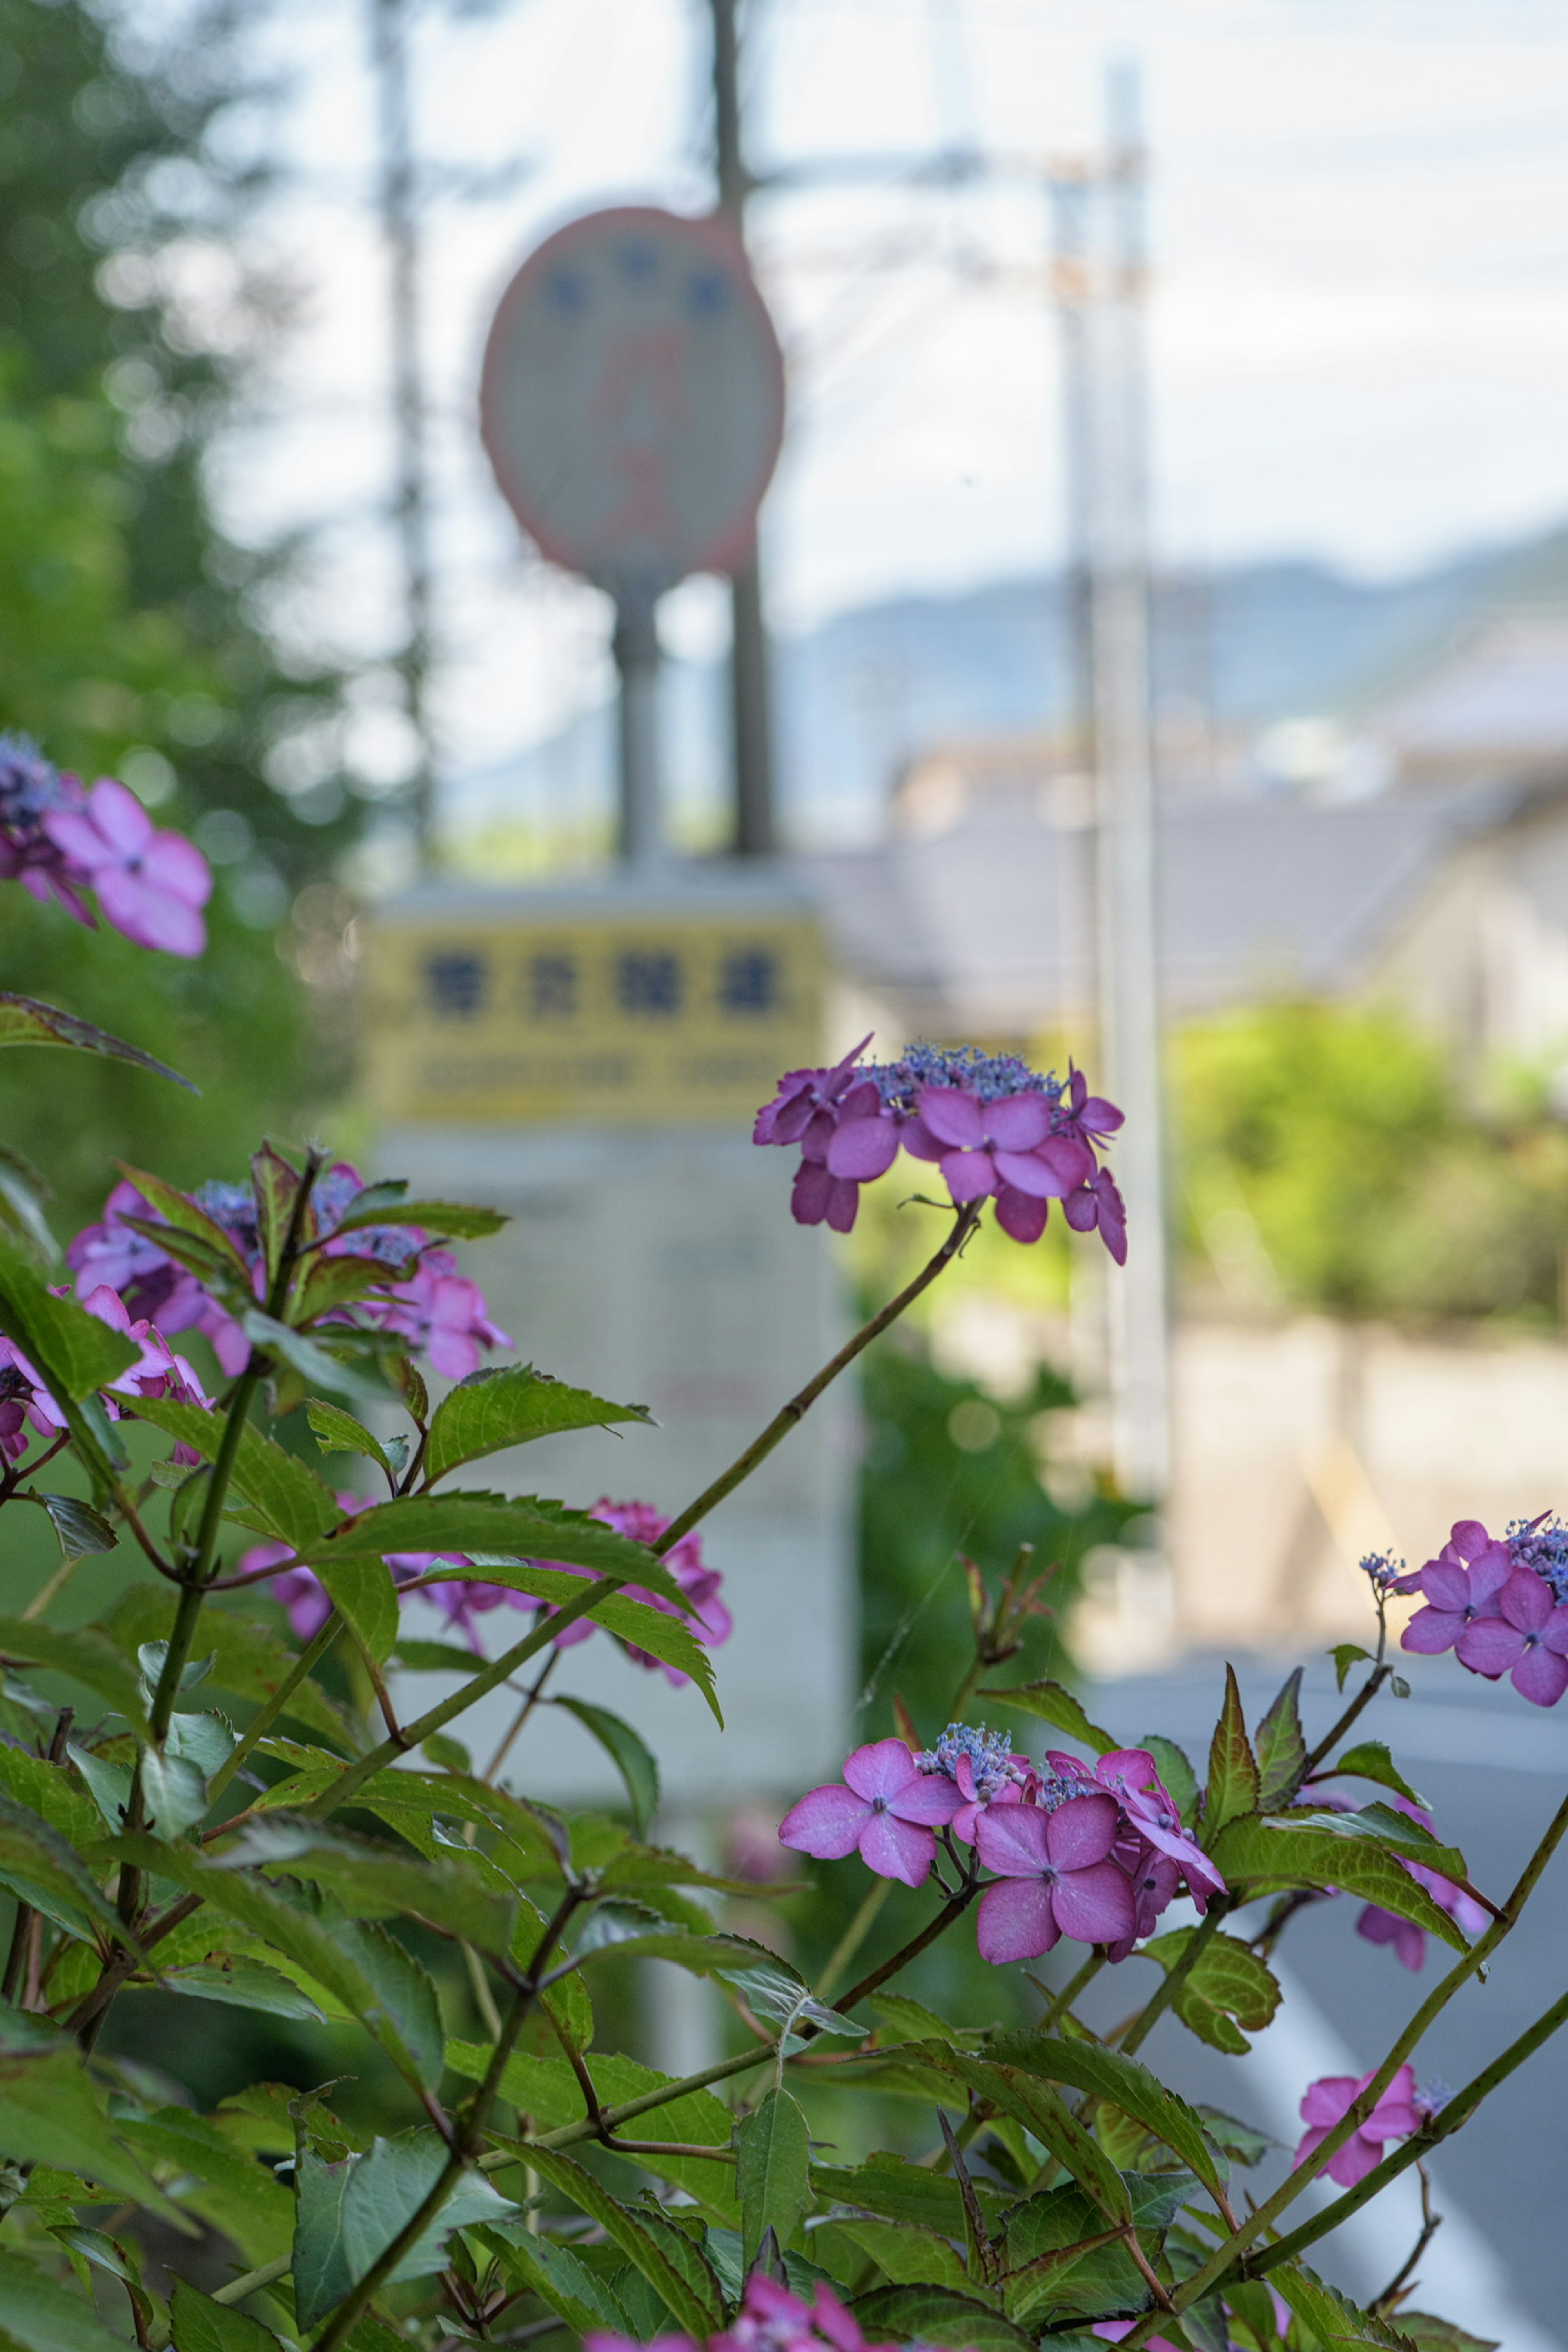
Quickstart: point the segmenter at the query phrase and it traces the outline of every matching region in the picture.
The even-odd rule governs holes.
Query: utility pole
[[[419,200],[412,127],[408,48],[412,0],[370,0],[372,55],[377,87],[380,146],[379,210],[388,256],[395,467],[394,510],[401,554],[404,610],[404,642],[393,660],[402,684],[405,709],[416,741],[416,764],[407,793],[421,867],[429,866],[434,847],[434,742],[428,705],[433,601],[426,447],[426,411],[420,337],[419,281]]]
[[[1129,1264],[1107,1286],[1108,1353],[1115,1469],[1126,1493],[1158,1507],[1170,1478],[1167,1279],[1157,941],[1156,819],[1151,722],[1146,388],[1143,331],[1146,170],[1136,68],[1120,64],[1107,80],[1109,152],[1091,175],[1074,166],[1052,173],[1057,243],[1056,290],[1062,331],[1069,522],[1069,581],[1080,576],[1080,714],[1091,747],[1096,803],[1095,875],[1097,989],[1102,1084],[1127,1115],[1113,1154],[1113,1172],[1128,1203]]]
[[[731,704],[733,788],[733,850],[742,856],[765,856],[776,848],[770,688],[762,581],[755,541],[749,556],[731,574]],[[710,0],[712,22],[712,74],[719,212],[742,235],[745,205],[754,184],[744,160],[740,104],[737,0]]]

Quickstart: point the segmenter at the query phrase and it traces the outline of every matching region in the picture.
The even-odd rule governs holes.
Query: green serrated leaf
[[[316,1572],[333,1604],[372,1659],[379,1665],[388,1658],[398,1638],[399,1602],[391,1573],[382,1559],[363,1555],[320,1561]]]
[[[1172,2003],[1178,2016],[1200,2039],[1232,2054],[1242,2055],[1250,2046],[1241,2028],[1260,2032],[1271,2020],[1281,1998],[1279,1984],[1262,1960],[1237,1939],[1219,1932],[1208,1940],[1195,1963],[1181,1979]],[[1140,1947],[1141,1953],[1169,1971],[1181,1958],[1196,1929],[1183,1927]]]
[[[435,2131],[416,2128],[391,2140],[377,2137],[365,2154],[328,2165],[308,2148],[301,2152],[298,2170],[298,2219],[294,2239],[292,2270],[298,2320],[306,2328],[325,2316],[381,2255],[427,2196],[442,2172],[448,2151]],[[389,2283],[433,2275],[445,2265],[447,2243],[454,2229],[510,2218],[518,2210],[477,2173],[462,2175],[433,2222],[398,2263]]]
[[[1342,1752],[1329,1769],[1315,1776],[1316,1780],[1343,1776],[1363,1778],[1388,1787],[1425,1811],[1428,1810],[1426,1802],[1394,1765],[1389,1748],[1382,1741],[1366,1740]]]
[[[249,1422],[243,1427],[233,1467],[233,1487],[265,1522],[265,1531],[300,1549],[330,1533],[344,1516],[331,1490],[300,1457],[290,1454]],[[137,1414],[195,1451],[208,1463],[216,1460],[227,1429],[227,1416],[172,1399],[138,1400]]]
[[[98,2319],[93,2305],[51,2280],[34,2262],[14,2252],[0,2252],[0,2329],[7,2344],[21,2347],[23,2352],[125,2352],[125,2337],[113,2333]]]
[[[384,1383],[342,1360],[316,1339],[308,1338],[254,1307],[238,1317],[243,1331],[254,1348],[268,1358],[298,1372],[310,1386],[357,1401],[385,1402],[388,1393]],[[339,1344],[347,1349],[353,1336],[345,1327]]]
[[[1034,2339],[983,2301],[939,2285],[893,2284],[856,2298],[855,2315],[871,2336],[893,2335],[894,2338],[974,2352],[1034,2352]]]
[[[1299,1822],[1246,1816],[1230,1822],[1212,1848],[1215,1863],[1232,1889],[1246,1882],[1256,1895],[1294,1886],[1342,1889],[1408,1919],[1461,1952],[1468,1948],[1461,1931],[1400,1864],[1399,1852],[1407,1852],[1444,1875],[1464,1879],[1463,1856],[1436,1844],[1418,1845],[1408,1833],[1419,1831],[1405,1816],[1389,1814],[1400,1830],[1369,1833],[1365,1815],[1307,1814]]]
[[[41,1374],[45,1385],[58,1400],[79,1401],[106,1387],[140,1358],[138,1346],[89,1313],[73,1299],[57,1297],[27,1245],[0,1224],[0,1326]]]
[[[62,1835],[24,1804],[7,1795],[0,1797],[0,1883],[75,1937],[91,1941],[95,1929],[112,1937],[121,1933],[116,1914],[82,1860]]]
[[[505,1958],[510,1939],[516,1899],[497,1895],[481,1874],[477,1860],[455,1850],[440,1862],[420,1860],[300,1815],[271,1813],[249,1822],[215,1866],[226,1872],[252,1868],[308,1879],[331,1892],[359,1921],[410,1914],[481,1948]]]
[[[1059,1684],[1047,1678],[1015,1688],[986,1688],[978,1695],[987,1702],[996,1700],[1051,1725],[1054,1728],[1092,1748],[1098,1754],[1109,1753],[1121,1745],[1113,1736],[1090,1722],[1079,1700]]]
[[[1218,2200],[1228,2179],[1226,2168],[1216,2162],[1197,2114],[1134,2058],[1096,2043],[1069,2042],[1037,2031],[994,2036],[986,2048],[996,2059],[1114,2105],[1167,2146]]]
[[[226,1956],[218,1961],[163,1969],[157,1978],[161,1990],[258,2012],[315,2023],[324,2022],[324,2013],[316,2001],[279,1972],[256,1961]]]
[[[117,1532],[100,1513],[77,1497],[50,1494],[37,1494],[34,1497],[47,1512],[59,1542],[62,1558],[72,1559],[114,1551],[119,1540]]]
[[[603,2229],[652,2287],[679,2327],[700,2340],[723,2325],[724,2311],[716,2291],[704,2294],[691,2284],[638,2217],[608,2193],[595,2178],[563,2152],[534,2146],[528,2158],[534,2168]]]
[[[1284,2263],[1270,2273],[1268,2283],[1305,2326],[1322,2352],[1339,2352],[1342,2347],[1376,2347],[1386,2352],[1409,2352],[1405,2341],[1397,2328],[1354,2305],[1341,2293],[1299,2264]]]
[[[200,1089],[153,1056],[72,1013],[20,994],[0,993],[0,1046],[41,1045],[62,1046],[119,1060],[163,1076],[199,1097]]]
[[[570,2248],[515,2223],[481,2226],[475,2233],[482,2246],[498,2256],[512,2287],[535,2295],[579,2336],[605,2330],[624,2336],[629,2333],[627,2315],[604,2276],[593,2270]]]
[[[458,1240],[484,1239],[500,1231],[510,1221],[508,1214],[488,1208],[428,1201],[408,1202],[401,1197],[407,1186],[386,1184],[368,1188],[334,1228],[334,1235],[375,1225],[417,1226],[430,1234]]]
[[[1258,1810],[1268,1813],[1294,1792],[1308,1753],[1300,1722],[1299,1704],[1303,1669],[1295,1668],[1258,1725],[1254,1736],[1258,1774]]]
[[[393,1466],[380,1441],[358,1420],[342,1408],[321,1399],[308,1399],[305,1408],[307,1422],[323,1452],[341,1452],[362,1455],[374,1461],[391,1476]]]
[[[81,2053],[68,2037],[47,2022],[0,2004],[0,2155],[25,2165],[56,2167],[170,2216],[174,2212],[105,2115],[85,2068]],[[5,2306],[0,2294],[0,2327],[5,2324]]]
[[[908,2054],[938,2074],[945,2074],[1021,2121],[1050,2151],[1109,2219],[1119,2223],[1127,2221],[1131,2210],[1124,2180],[1084,2126],[1046,2080],[1017,2066],[980,2057],[944,2042],[921,2042],[903,2046]]]
[[[1347,1643],[1334,1645],[1328,1654],[1334,1661],[1338,1689],[1342,1694],[1350,1667],[1359,1661],[1372,1662],[1370,1654],[1363,1647],[1354,1643]]]
[[[771,2227],[781,2249],[800,2242],[801,2227],[811,2202],[808,2132],[805,2114],[787,2090],[769,2090],[756,2108],[741,2122],[737,2136],[737,2186],[742,2205],[744,2258],[748,2268],[756,2261],[764,2232]]]
[[[1418,2352],[1503,2352],[1500,2340],[1478,2338],[1452,2322],[1422,2312],[1401,2309],[1397,2316],[1398,2330]]]
[[[962,2256],[947,2237],[928,2227],[881,2218],[862,2220],[837,2215],[831,2227],[875,2262],[890,2283],[943,2286],[963,2294],[972,2293],[972,2283]],[[962,2231],[962,2212],[956,2225]]]
[[[952,2040],[958,2038],[961,2030],[952,2026],[934,2011],[906,1995],[884,1991],[869,1995],[865,2005],[907,2039],[917,2040],[931,2038]]]
[[[1233,2160],[1249,2167],[1259,2163],[1276,2143],[1270,2136],[1208,2105],[1200,2103],[1196,2110],[1210,2138]]]
[[[212,1688],[260,1705],[270,1701],[294,1667],[297,1654],[266,1625],[218,1602],[209,1602],[201,1620],[201,1647],[213,1653]],[[164,1584],[135,1585],[122,1595],[97,1630],[110,1642],[133,1649],[151,1640],[166,1639],[173,1627],[178,1596]],[[316,1683],[307,1678],[291,1693],[285,1716],[352,1750],[354,1741],[345,1717]],[[471,1672],[474,1660],[464,1653]]]
[[[616,1404],[535,1370],[531,1365],[479,1370],[454,1387],[439,1403],[431,1423],[426,1463],[426,1484],[432,1485],[464,1463],[552,1433],[628,1422],[652,1423],[646,1406]]]
[[[1211,1745],[1205,1811],[1205,1841],[1210,1846],[1227,1822],[1238,1817],[1258,1812],[1258,1769],[1247,1736],[1244,1713],[1234,1668],[1226,1665],[1226,1696]]]
[[[172,2297],[173,2345],[175,2352],[282,2352],[278,2337],[259,2322],[227,2305],[220,2305],[184,2280],[175,2278]]]
[[[584,2119],[586,2110],[580,2085],[565,2058],[520,2053],[510,2059],[503,2076],[500,2097],[533,2120],[535,2130],[545,2133]],[[730,2147],[734,2125],[730,2110],[709,2090],[678,2092],[638,2120],[637,2136],[688,2146]],[[732,2166],[703,2158],[636,2155],[626,2160],[687,2191],[721,2225],[740,2228]],[[597,2094],[603,2105],[620,2105],[671,2085],[671,2078],[626,2057],[595,2052],[591,2063]],[[489,2044],[455,2041],[447,2044],[447,2060],[453,2072],[475,2082],[483,2080],[492,2054]],[[520,2150],[520,2161],[532,2163],[532,2146],[492,2132],[496,2144]]]
[[[635,1832],[638,1838],[645,1838],[659,1803],[659,1777],[656,1759],[639,1735],[620,1717],[606,1709],[580,1699],[563,1696],[553,1702],[580,1721],[612,1759],[626,1788]]]

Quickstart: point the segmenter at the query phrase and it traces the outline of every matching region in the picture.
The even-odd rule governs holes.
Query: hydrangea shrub
[[[451,1249],[502,1222],[483,1208],[413,1199],[321,1150],[258,1147],[247,1182],[182,1190],[128,1168],[60,1262],[19,1172],[0,1187],[0,1505],[47,1513],[61,1559],[0,1636],[0,2338],[28,2352],[449,2352],[463,2342],[845,2352],[910,2343],[998,2352],[1110,2342],[1183,2352],[1474,2347],[1412,2301],[1421,2249],[1389,2245],[1390,2285],[1360,2309],[1308,2265],[1311,2248],[1452,2132],[1568,2018],[1566,1995],[1452,2094],[1420,2078],[1420,2043],[1448,2000],[1479,1990],[1568,1826],[1565,1801],[1513,1887],[1479,1885],[1363,1715],[1392,1684],[1388,1597],[1421,1593],[1403,1643],[1553,1706],[1568,1688],[1568,1529],[1547,1515],[1491,1533],[1468,1521],[1415,1574],[1382,1557],[1365,1562],[1375,1648],[1339,1651],[1340,1717],[1310,1742],[1294,1675],[1250,1727],[1229,1674],[1206,1759],[1100,1728],[1061,1685],[998,1683],[1041,1588],[1026,1552],[1004,1576],[970,1575],[974,1638],[946,1726],[894,1717],[784,1813],[784,1861],[858,1857],[867,1896],[821,1982],[725,1924],[715,1897],[766,1898],[656,1842],[658,1762],[631,1727],[554,1682],[583,1640],[607,1640],[719,1715],[730,1607],[701,1522],[792,1431],[823,1389],[956,1257],[987,1210],[1021,1245],[1038,1240],[1051,1207],[1121,1264],[1136,1243],[1108,1164],[1121,1116],[1074,1069],[1063,1084],[1009,1056],[921,1045],[898,1059],[789,1073],[757,1119],[757,1143],[799,1150],[794,1215],[842,1231],[901,1154],[936,1172],[941,1238],[927,1266],[672,1520],[631,1496],[571,1504],[492,1491],[478,1465],[538,1437],[648,1418],[517,1362]],[[1245,2193],[1265,2136],[1176,2095],[1138,2054],[1163,2017],[1238,2055],[1279,2004],[1268,1958],[1302,1906],[1338,1893],[1356,1906],[1355,1929],[1411,1971],[1445,1962],[1378,2066],[1302,2086],[1300,2145],[1270,2194]],[[155,952],[199,953],[205,867],[108,781],[87,792],[16,743],[0,746],[0,852],[6,872],[84,920],[99,910]],[[258,2082],[207,2114],[164,2103],[150,2073],[107,2056],[103,2028],[121,1995],[139,1988],[274,2017],[340,2021],[392,2072],[402,2126],[366,2139],[315,2089]],[[592,2007],[598,1974],[657,1959],[709,1979],[734,2011],[729,2056],[675,2080],[605,2046]],[[940,1937],[973,1931],[984,1961],[1025,1973],[1037,2014],[1025,2028],[943,2016],[896,1990],[900,1973]],[[626,1783],[623,1816],[567,1818],[529,1793],[521,1731],[561,1706],[605,1747]],[[921,2146],[847,2164],[811,2138],[800,2093],[818,2069],[844,2094],[902,2095]],[[108,1054],[174,1075],[57,1007],[0,999],[0,1041]],[[145,1570],[96,1624],[62,1626],[56,1602],[80,1559],[125,1545]],[[458,1958],[483,2036],[456,2032],[420,1956],[436,1938]],[[480,1769],[448,1731],[500,1687],[516,1696],[508,1733]],[[1078,2010],[1091,1979],[1145,1958],[1118,2026],[1097,2032]],[[930,1896],[916,1933],[885,1951],[879,1901],[894,1881]],[[396,1714],[394,1667],[446,1676],[448,1694],[411,1722]],[[298,1415],[344,1471],[331,1483],[284,1437]],[[450,1639],[405,1633],[411,1592],[437,1602]],[[1000,1707],[1039,1730],[1026,1750],[987,1719]],[[175,1343],[192,1332],[211,1347],[206,1379]],[[1302,2219],[1302,2192],[1323,2179],[1340,2192]]]

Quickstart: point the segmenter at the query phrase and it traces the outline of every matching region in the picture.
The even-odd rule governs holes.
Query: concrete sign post
[[[518,892],[425,887],[385,910],[370,939],[367,993],[381,1165],[409,1176],[416,1192],[494,1202],[513,1223],[466,1261],[523,1359],[616,1401],[647,1404],[659,1429],[580,1433],[500,1455],[486,1470],[508,1488],[574,1500],[643,1498],[673,1514],[722,1470],[844,1336],[836,1273],[819,1235],[791,1222],[787,1156],[752,1146],[751,1119],[784,1069],[820,1061],[821,945],[812,910],[787,885],[752,866],[720,878],[694,873],[595,889]],[[561,1683],[632,1721],[659,1756],[667,1804],[689,1818],[762,1798],[780,1803],[838,1768],[853,1702],[853,1393],[832,1388],[782,1449],[702,1527],[705,1558],[721,1571],[736,1630],[715,1655],[724,1735],[697,1696],[632,1664],[603,1635],[566,1653]],[[564,1804],[618,1803],[618,1782],[603,1752],[565,1713],[540,1709],[507,1765],[522,1787]],[[501,1689],[465,1719],[481,1770],[517,1709],[517,1697]],[[488,1647],[515,1640],[519,1620],[503,1611],[478,1621]],[[405,1676],[405,1714],[432,1703],[447,1685]]]
[[[605,589],[616,600],[616,656],[622,682],[621,853],[633,863],[657,856],[662,843],[656,712],[658,649],[654,619],[658,598],[693,572],[731,570],[745,559],[783,437],[784,375],[780,348],[734,228],[723,219],[687,219],[653,207],[615,207],[586,215],[553,234],[528,259],[502,296],[487,344],[481,390],[481,432],[502,493],[543,554]]]

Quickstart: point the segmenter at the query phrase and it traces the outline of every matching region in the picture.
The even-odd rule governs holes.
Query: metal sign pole
[[[659,720],[660,650],[656,624],[656,600],[650,593],[622,589],[616,595],[613,650],[618,674],[619,856],[625,864],[636,867],[657,863],[664,850]]]

